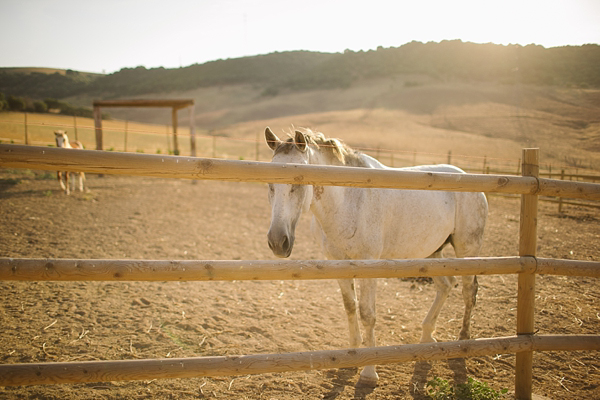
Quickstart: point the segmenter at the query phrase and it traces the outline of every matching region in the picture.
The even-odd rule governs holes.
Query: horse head
[[[285,258],[290,256],[293,248],[295,236],[295,228],[302,212],[309,210],[312,197],[312,186],[306,185],[284,184],[269,184],[269,201],[272,209],[271,224],[267,235],[269,247],[277,257]],[[285,141],[280,140],[268,126],[265,131],[265,137],[268,145],[273,151],[272,162],[277,163],[310,164],[310,141],[301,131],[295,131],[295,136]]]
[[[70,147],[69,144],[69,140],[67,135],[65,131],[59,130],[54,132],[55,136],[56,145],[61,148],[66,147]]]

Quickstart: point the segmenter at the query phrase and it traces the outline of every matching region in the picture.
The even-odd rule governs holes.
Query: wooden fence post
[[[78,136],[77,123],[76,116],[73,116],[74,124],[74,130],[75,140],[78,140]]]
[[[518,273],[517,323],[517,335],[534,335],[535,286],[535,273]],[[537,192],[533,194],[523,194],[521,198],[519,256],[536,256],[537,240],[537,219],[538,197]],[[515,382],[515,399],[532,399],[532,383],[533,351],[516,353]],[[539,149],[523,149],[522,176],[539,177]]]
[[[127,152],[127,145],[128,127],[128,120],[125,121],[124,139],[124,152]]]
[[[166,129],[167,147],[167,154],[171,155],[172,154],[171,147],[170,139],[169,135],[170,133],[170,129],[169,125],[166,125]]]
[[[213,136],[212,145],[212,158],[216,158],[216,136],[214,132],[212,135]]]
[[[195,125],[195,106],[191,105],[189,109],[190,131],[190,153],[192,157],[196,157],[196,146]]]
[[[94,116],[95,127],[96,145],[96,150],[103,150],[103,142],[102,123],[101,108],[98,106],[94,106],[93,112]]]
[[[178,145],[178,141],[177,132],[178,129],[177,108],[173,107],[172,111],[172,115],[173,137],[173,151],[174,155],[179,155],[180,153]]]
[[[24,141],[27,146],[29,143],[28,127],[27,118],[27,114],[28,113],[24,112]]]
[[[558,208],[558,212],[560,213],[562,212],[563,200],[563,196],[559,197]],[[561,180],[564,180],[565,172],[565,171],[563,168],[561,171]]]
[[[259,161],[259,149],[260,139],[261,135],[259,130],[257,130],[255,144],[255,151],[256,155],[255,160],[258,161]]]

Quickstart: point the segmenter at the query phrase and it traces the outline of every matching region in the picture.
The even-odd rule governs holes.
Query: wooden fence
[[[546,259],[536,258],[537,200],[540,195],[600,200],[600,184],[554,180],[538,177],[538,149],[524,149],[523,154],[523,176],[457,174],[409,171],[374,170],[361,168],[281,164],[168,156],[84,151],[0,144],[0,167],[5,167],[178,178],[214,180],[327,185],[380,188],[459,191],[481,191],[493,193],[513,193],[522,194],[519,257],[455,259],[317,261],[176,261],[0,259],[0,280],[146,280],[224,280],[373,278],[386,277],[501,274],[518,274],[517,336],[440,343],[281,354],[172,359],[16,364],[0,364],[0,386],[17,385],[236,375],[343,367],[512,353],[516,353],[515,393],[517,398],[532,398],[532,351],[549,351],[600,350],[600,335],[534,335],[534,307],[535,275],[539,273],[562,275],[600,277],[600,262]]]

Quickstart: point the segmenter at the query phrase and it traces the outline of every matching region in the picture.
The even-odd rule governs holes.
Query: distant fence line
[[[377,148],[356,148],[367,153],[390,166],[400,166],[417,165],[417,163],[434,163],[443,162],[451,164],[455,161],[460,160],[456,165],[471,173],[511,175],[519,176],[520,172],[521,159],[516,160],[483,156],[468,156],[452,154],[452,150],[445,154],[430,152],[405,151]],[[197,140],[204,141],[205,145],[196,151],[202,155],[218,158],[252,159],[259,161],[262,155],[268,154],[265,150],[261,155],[260,146],[262,142],[261,138],[254,139],[234,138],[225,136],[196,134]],[[114,133],[123,134],[122,147],[124,151],[135,149],[131,152],[153,153],[152,150],[138,148],[130,143],[128,149],[128,134],[163,136],[165,140],[158,143],[166,148],[164,154],[172,154],[171,146],[172,130],[172,125],[155,125],[157,129],[164,129],[164,133],[132,127],[135,123],[124,120],[109,120],[103,129],[107,133]],[[46,141],[32,141],[28,132],[28,127],[33,127],[53,129],[73,129],[72,139],[78,140],[86,130],[89,141],[93,140],[95,126],[78,124],[77,117],[73,117],[73,124],[65,124],[27,121],[27,113],[23,113],[24,117],[22,122],[11,122],[15,124],[24,124],[24,134],[19,142],[35,145],[44,145],[53,146],[54,142]],[[540,171],[539,176],[564,180],[595,182],[600,181],[600,175],[578,173],[578,168],[574,168],[574,172],[569,172],[565,167],[558,170],[547,163],[545,171]],[[600,208],[600,204],[593,202],[580,202],[570,201],[561,197],[556,198],[540,197],[540,201],[549,202],[557,204],[558,212],[562,212],[565,206]],[[222,149],[231,147],[232,143],[247,145],[244,150],[239,148],[223,153]],[[189,137],[185,127],[177,136]],[[15,138],[6,138],[0,137],[0,141],[6,141],[15,142]],[[110,126],[110,123],[123,123],[122,127]],[[110,146],[107,151],[115,151],[114,146]],[[512,170],[506,167],[515,162]],[[512,197],[508,193],[503,196]],[[181,145],[186,146],[185,140]],[[219,146],[224,141],[225,145]],[[159,150],[153,150],[160,154]]]
[[[470,173],[520,175],[521,160],[497,157],[454,154],[450,151],[442,153],[392,149],[377,147],[352,146],[356,149],[365,152],[392,167],[400,167],[431,163],[437,164],[442,163],[455,164]],[[111,145],[106,145],[108,151],[116,151],[167,154],[173,154],[172,148],[173,126],[168,124],[155,124],[156,130],[140,129],[130,126],[139,123],[126,120],[106,120],[103,129],[106,133],[116,133],[124,135],[118,141],[113,139]],[[260,151],[261,138],[251,139],[227,137],[204,130],[205,134],[195,134],[196,138],[204,141],[204,147],[197,151],[198,155],[216,158],[267,160],[268,151]],[[95,125],[79,125],[77,117],[73,117],[73,124],[58,123],[34,122],[27,119],[27,113],[23,113],[24,117],[21,121],[0,121],[1,122],[25,126],[21,137],[6,137],[0,132],[0,141],[38,145],[54,145],[53,141],[32,140],[28,127],[67,129],[74,129],[71,139],[80,140],[80,133],[89,136],[86,147],[93,148],[94,133]],[[592,173],[579,173],[580,170],[594,170],[580,166],[562,165],[558,167],[548,164],[541,165],[540,175],[551,178],[563,174],[565,180],[600,181],[600,176]],[[153,148],[146,146],[137,146],[128,138],[129,134],[136,135],[155,136],[158,140]],[[178,137],[190,137],[186,127],[179,127]],[[186,155],[191,154],[186,143],[182,142],[185,151],[179,154]],[[246,148],[230,149],[235,144],[247,144]],[[121,123],[120,127],[110,126],[111,123]],[[147,126],[152,124],[142,123]]]

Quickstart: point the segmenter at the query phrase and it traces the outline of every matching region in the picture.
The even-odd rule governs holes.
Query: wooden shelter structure
[[[96,146],[96,150],[103,150],[103,140],[102,123],[101,108],[106,107],[168,107],[172,108],[173,142],[174,155],[179,155],[179,150],[177,134],[178,122],[178,117],[177,113],[180,109],[189,108],[190,128],[190,142],[191,156],[196,156],[195,134],[194,121],[194,99],[134,99],[132,100],[106,100],[100,101],[98,100],[93,102],[93,109],[95,126]]]

